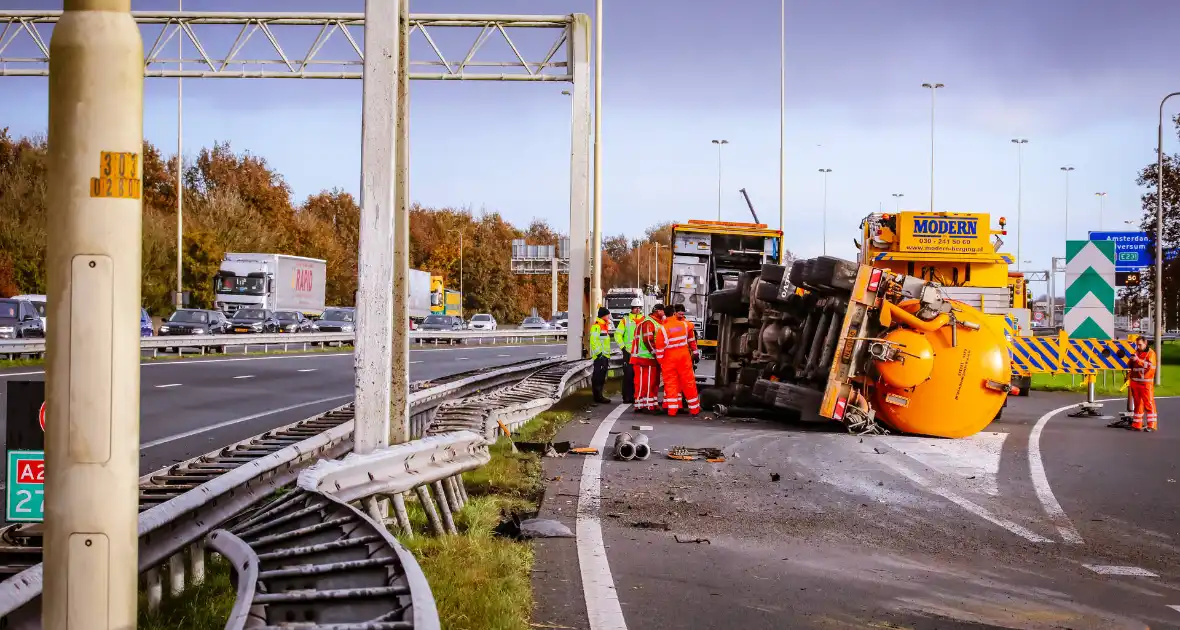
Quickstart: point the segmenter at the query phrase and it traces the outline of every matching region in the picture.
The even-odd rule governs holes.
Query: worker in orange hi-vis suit
[[[660,367],[656,355],[656,338],[664,320],[664,306],[656,303],[650,315],[640,320],[633,339],[630,360],[634,370],[635,395],[634,408],[637,413],[656,413],[659,408],[659,399]]]
[[[1133,419],[1130,429],[1142,431],[1146,419],[1146,431],[1152,432],[1158,430],[1157,414],[1154,396],[1154,382],[1157,366],[1157,357],[1155,351],[1149,347],[1146,337],[1140,335],[1135,341],[1135,353],[1128,358],[1131,366],[1129,388],[1134,404]]]
[[[669,416],[676,416],[681,406],[680,390],[683,390],[688,411],[692,415],[698,415],[700,411],[700,401],[693,369],[693,356],[690,351],[688,322],[682,317],[676,317],[674,307],[668,306],[665,310],[666,318],[662,329],[656,337],[656,353],[659,361],[664,382],[664,403]]]

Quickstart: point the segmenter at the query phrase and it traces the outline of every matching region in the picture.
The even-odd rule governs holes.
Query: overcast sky
[[[818,168],[830,168],[827,208],[828,252],[851,258],[858,224],[867,213],[894,207],[892,193],[903,193],[902,208],[930,207],[930,94],[922,82],[943,82],[936,105],[936,209],[1008,216],[1010,252],[1016,249],[1017,152],[1011,138],[1026,137],[1023,176],[1023,256],[1033,269],[1046,269],[1051,255],[1064,255],[1066,181],[1059,167],[1070,164],[1069,234],[1076,239],[1099,226],[1099,191],[1107,192],[1103,227],[1115,230],[1141,214],[1136,172],[1153,159],[1159,97],[1180,87],[1172,54],[1180,3],[1167,0],[790,0],[787,4],[787,61],[785,207],[788,247],[805,256],[823,251],[823,187]],[[653,222],[717,217],[718,153],[710,139],[725,138],[721,216],[732,221],[749,219],[738,189],[747,188],[762,221],[778,225],[779,4],[776,0],[607,0],[604,55],[604,231],[635,236]],[[411,197],[426,205],[495,209],[522,226],[536,216],[568,230],[569,104],[565,84],[413,82]],[[185,81],[185,157],[218,139],[265,157],[291,184],[298,200],[327,187],[357,192],[359,180],[361,87],[360,81],[209,80]],[[1,78],[0,123],[18,134],[45,132],[47,83],[39,78]],[[417,0],[414,12],[593,13],[590,0]],[[170,154],[176,147],[176,80],[148,79],[145,108],[145,135]],[[361,11],[362,1],[185,0],[185,10],[290,11]],[[476,32],[435,34],[447,58],[462,57]],[[529,60],[543,57],[553,38],[532,32],[517,42]],[[198,31],[210,49],[227,50],[238,27]],[[0,0],[2,9],[60,8],[60,2]],[[494,40],[480,59],[502,61],[512,52]],[[148,0],[133,3],[136,10],[173,10],[175,2]],[[349,57],[347,43],[337,35],[325,51],[335,58]],[[428,42],[414,35],[413,59],[430,59]],[[254,58],[274,56],[258,37],[249,48]],[[5,56],[35,51],[21,38]],[[315,33],[287,36],[305,47]],[[1165,149],[1176,150],[1176,135],[1168,131]]]

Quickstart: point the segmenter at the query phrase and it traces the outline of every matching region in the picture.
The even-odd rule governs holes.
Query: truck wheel
[[[775,303],[779,303],[779,285],[769,283],[764,281],[759,283],[754,296],[756,299],[764,302]]]
[[[742,294],[737,288],[721,289],[713,293],[708,298],[710,307],[713,311],[724,315],[739,316],[745,315],[749,310],[748,306],[742,302]]]
[[[797,260],[791,265],[791,273],[786,279],[792,284],[798,287],[803,286],[803,273],[806,268],[804,264],[807,261]]]
[[[787,270],[784,265],[765,263],[761,269],[761,278],[763,281],[775,284],[780,284]]]
[[[1031,387],[1031,376],[1014,376],[1011,382],[1012,386],[1019,388],[1019,392],[1017,395],[1021,397],[1028,397]]]

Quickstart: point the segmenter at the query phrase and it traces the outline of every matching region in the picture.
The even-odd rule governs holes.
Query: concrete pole
[[[47,215],[48,310],[55,325],[48,330],[46,380],[47,393],[44,570],[42,622],[47,630],[135,628],[138,578],[138,513],[140,360],[138,327],[127,315],[140,309],[141,286],[143,103],[143,46],[139,29],[130,14],[130,0],[67,0],[50,42]]]
[[[554,317],[558,312],[558,292],[559,288],[558,277],[559,260],[555,255],[551,261],[552,286],[551,287],[551,317]]]
[[[384,0],[365,0],[366,29],[362,105],[362,143],[361,210],[358,260],[357,337],[354,355],[355,379],[355,451],[364,454],[387,444],[390,434],[391,395],[394,383],[392,369],[393,329],[406,327],[404,311],[394,327],[394,319],[400,315],[393,310],[394,277],[395,225],[395,173],[398,151],[396,123],[398,118],[397,88],[399,69],[398,56],[400,35],[399,18],[401,3]]]
[[[568,288],[568,310],[567,359],[574,360],[582,358],[588,314],[584,303],[588,277],[586,268],[589,260],[588,242],[590,146],[591,115],[590,102],[590,23],[587,15],[575,14],[568,45],[567,57],[573,81],[571,101],[572,117],[570,196],[570,268]]]
[[[393,228],[393,271],[394,289],[392,293],[390,400],[389,443],[398,444],[410,441],[409,366],[409,315],[408,311],[409,273],[409,216],[410,196],[408,191],[410,156],[409,131],[409,27],[410,21],[409,0],[398,0],[401,6],[397,18],[399,26],[397,45],[397,100],[395,116],[397,137],[395,151],[398,157],[396,168]]]
[[[175,302],[178,309],[183,307],[183,144],[182,140],[183,126],[183,79],[177,78],[177,212],[177,249],[176,272],[176,291]],[[183,43],[185,35],[178,22],[177,27],[178,49],[178,60],[183,58]],[[183,11],[183,0],[178,0],[178,11]],[[182,62],[178,61],[178,71],[183,67]]]
[[[602,266],[601,206],[602,188],[602,79],[603,39],[603,0],[596,0],[594,59],[594,103],[593,126],[593,215],[591,251],[593,257],[593,264],[590,305],[592,311],[602,305],[602,288],[601,284]]]

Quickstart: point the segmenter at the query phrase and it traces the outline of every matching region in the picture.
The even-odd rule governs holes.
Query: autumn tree
[[[1164,154],[1163,159],[1163,225],[1162,244],[1165,251],[1180,246],[1180,154]],[[1143,212],[1140,228],[1149,235],[1148,249],[1154,253],[1157,241],[1156,220],[1159,181],[1156,162],[1152,162],[1141,170],[1136,183],[1146,189],[1141,196]],[[1124,306],[1131,315],[1141,316],[1148,314],[1154,303],[1156,276],[1154,266],[1141,273],[1141,286],[1122,289],[1119,294]],[[1174,327],[1180,315],[1180,260],[1164,260],[1163,271],[1164,317],[1165,327]],[[1173,125],[1180,137],[1180,115],[1172,119]]]

